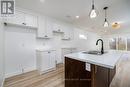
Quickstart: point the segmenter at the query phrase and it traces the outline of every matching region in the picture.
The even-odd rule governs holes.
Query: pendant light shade
[[[105,27],[109,27],[109,22],[107,20],[107,15],[106,11],[108,8],[109,7],[104,7],[105,13],[105,20],[103,26]]]
[[[103,27],[104,26],[105,27],[109,27],[109,23],[108,23],[107,19],[105,19]]]
[[[119,29],[121,27],[119,23],[116,22],[112,24],[112,28],[115,29]]]
[[[92,8],[89,15],[91,17],[89,18],[93,18],[97,17],[97,12],[94,5],[94,0],[92,0]]]

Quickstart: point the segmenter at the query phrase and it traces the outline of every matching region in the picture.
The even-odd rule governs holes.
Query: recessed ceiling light
[[[79,17],[80,16],[76,16],[77,20]]]
[[[44,3],[46,1],[44,0],[40,0],[40,2]]]

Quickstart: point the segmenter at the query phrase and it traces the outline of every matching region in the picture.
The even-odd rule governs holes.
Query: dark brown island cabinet
[[[110,84],[116,72],[116,68],[112,69],[107,68],[91,64],[91,71],[87,71],[86,68],[85,62],[80,61],[70,58],[65,57],[65,87],[109,87]]]

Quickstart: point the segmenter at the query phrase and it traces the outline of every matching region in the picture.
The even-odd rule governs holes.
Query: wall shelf
[[[6,22],[4,22],[4,25],[7,26],[13,26],[26,28],[35,29],[39,29],[36,27],[29,26],[22,24],[17,24]]]

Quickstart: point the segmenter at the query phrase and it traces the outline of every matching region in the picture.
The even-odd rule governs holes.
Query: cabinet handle
[[[46,34],[45,37],[48,37]]]
[[[60,29],[57,30],[60,31]]]
[[[21,23],[24,25],[26,25],[26,23]]]

